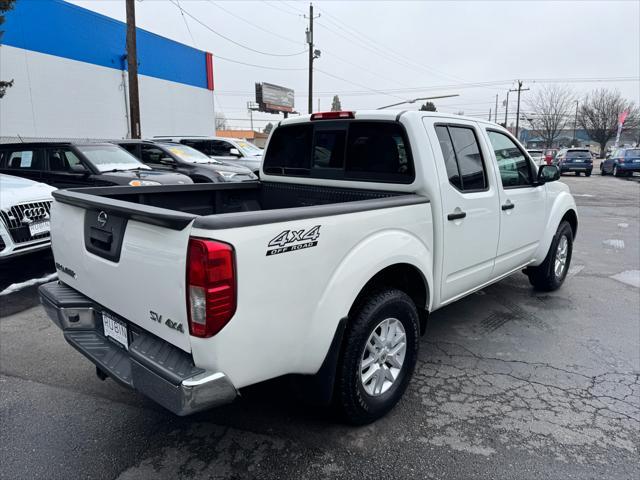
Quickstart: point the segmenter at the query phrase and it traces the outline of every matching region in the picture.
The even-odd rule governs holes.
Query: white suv
[[[0,260],[2,260],[25,253],[50,247],[50,210],[52,199],[51,193],[55,188],[45,184],[26,179],[8,175],[0,174]]]

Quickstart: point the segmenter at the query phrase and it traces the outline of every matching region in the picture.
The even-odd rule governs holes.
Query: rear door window
[[[17,150],[5,152],[3,162],[5,168],[13,170],[37,170],[35,171],[43,170],[44,164],[42,151],[38,149],[29,149],[25,150]]]
[[[284,126],[276,129],[270,141],[264,164],[265,173],[276,175],[310,176],[316,178],[330,178],[348,180],[358,180],[388,183],[411,183],[415,177],[411,153],[404,130],[400,124],[394,122],[366,121],[328,121],[315,123]]]
[[[469,192],[486,190],[488,186],[486,171],[475,132],[472,127],[453,125],[436,125],[436,130],[450,183],[460,191]]]

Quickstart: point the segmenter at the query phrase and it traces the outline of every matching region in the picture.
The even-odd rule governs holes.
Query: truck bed
[[[73,189],[54,192],[54,197],[60,202],[89,209],[98,209],[116,213],[121,217],[179,230],[195,220],[194,227],[215,229],[247,226],[339,214],[422,203],[426,200],[418,195],[407,193],[268,182],[245,182],[234,184],[229,183],[139,187],[100,187]]]

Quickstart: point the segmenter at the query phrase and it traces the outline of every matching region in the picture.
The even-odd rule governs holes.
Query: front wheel
[[[575,174],[575,176],[580,176],[580,172],[576,171]]]
[[[614,177],[617,177],[621,176],[619,171],[617,165],[614,165],[613,168],[612,173]]]
[[[539,266],[533,267],[529,267],[525,270],[530,282],[536,289],[544,291],[552,291],[557,289],[561,286],[565,279],[569,268],[572,256],[573,236],[573,232],[570,225],[567,221],[562,221],[559,226],[552,240],[550,248],[545,259]]]
[[[590,177],[592,173],[592,171],[588,170],[590,171],[586,171],[585,174],[586,177]]]
[[[408,295],[398,289],[384,288],[374,292],[364,299],[357,308],[346,329],[341,358],[338,365],[336,382],[336,405],[345,420],[351,424],[360,425],[372,422],[383,416],[395,406],[406,389],[416,364],[419,345],[419,319],[416,306]]]

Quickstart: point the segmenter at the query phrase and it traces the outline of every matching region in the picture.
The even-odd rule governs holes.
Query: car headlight
[[[135,179],[137,180],[131,180],[129,183],[130,186],[156,186],[161,185],[161,183],[153,181],[145,180],[139,180]]]
[[[218,171],[218,173],[228,180],[231,179],[237,175],[237,173],[236,172],[224,171]]]

